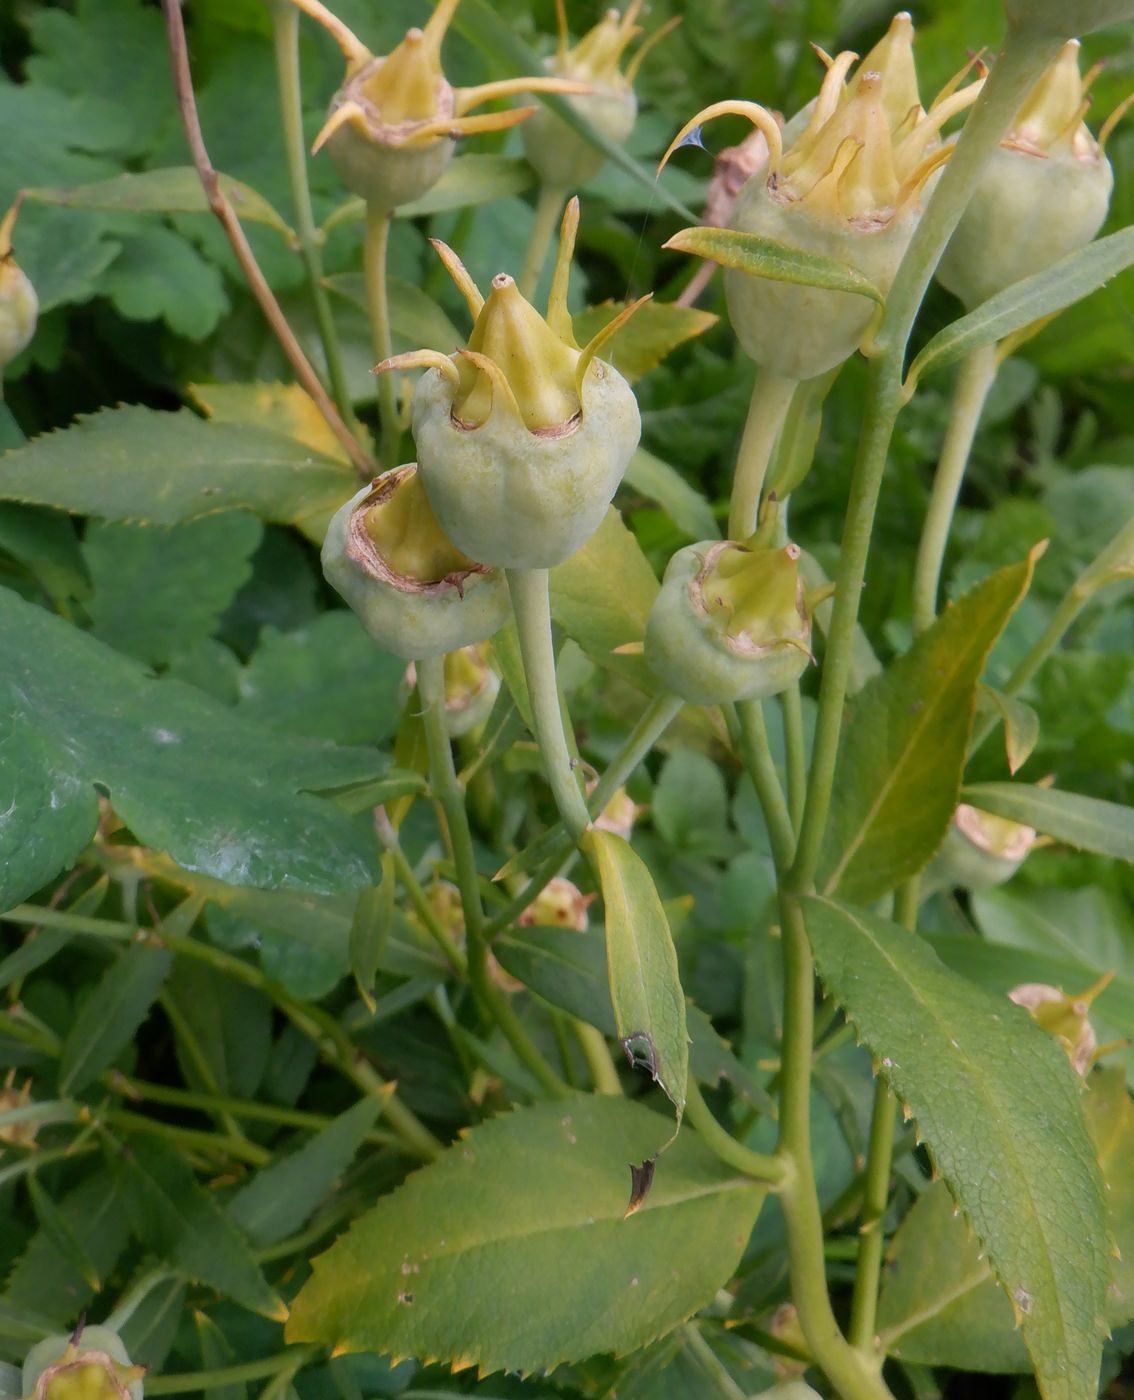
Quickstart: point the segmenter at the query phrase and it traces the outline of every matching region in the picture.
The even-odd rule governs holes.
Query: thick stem
[[[742,542],[753,533],[757,525],[762,487],[781,427],[789,409],[798,382],[760,369],[755,380],[738,456],[731,495],[728,529],[729,539]]]
[[[393,352],[388,299],[388,246],[392,214],[387,207],[371,201],[367,203],[364,250],[364,271],[369,320],[374,353],[379,363],[389,359]],[[394,376],[387,372],[378,376],[378,396],[380,420],[379,459],[384,471],[396,465],[400,438]]]
[[[297,233],[308,279],[312,302],[334,401],[344,421],[356,427],[337,334],[327,292],[324,286],[320,238],[315,224],[309,188],[303,126],[298,44],[299,10],[288,0],[270,0],[282,129]]]
[[[590,815],[571,760],[564,728],[557,685],[549,597],[549,576],[547,570],[507,570],[507,578],[519,639],[524,672],[530,695],[536,739],[540,749],[544,770],[560,815],[573,841],[577,843],[590,824]]]
[[[997,345],[993,343],[971,351],[962,363],[955,391],[951,414],[932,487],[928,510],[920,541],[915,568],[913,595],[913,616],[915,631],[920,633],[930,626],[936,615],[938,594],[945,552],[958,497],[982,411],[998,370]]]
[[[718,1122],[705,1102],[694,1079],[690,1077],[687,1087],[685,1115],[709,1148],[723,1161],[746,1175],[776,1187],[784,1178],[784,1164],[777,1156],[754,1151],[737,1140]]]
[[[488,965],[488,953],[484,933],[485,922],[470,828],[462,790],[458,781],[445,719],[443,657],[432,657],[416,662],[417,679],[429,759],[430,783],[435,797],[442,809],[448,829],[466,929],[469,974],[476,997],[498,1025],[520,1060],[550,1094],[561,1097],[570,1088],[556,1075],[527,1034],[500,988],[492,980]]]
[[[801,826],[807,785],[807,766],[801,691],[797,680],[781,693],[780,700],[784,731],[787,769],[787,797],[792,824],[797,837]]]
[[[311,398],[351,460],[364,476],[372,476],[374,465],[343,419],[298,342],[261,270],[233,207],[221,187],[219,175],[212,165],[203,139],[192,81],[180,0],[162,0],[171,57],[172,71],[182,123],[191,157],[211,209],[221,224],[252,292],[301,385]]]
[[[564,191],[554,186],[541,185],[535,210],[534,220],[518,282],[520,293],[531,302],[537,290],[540,277],[553,236],[562,216],[566,195]]]
[[[736,707],[741,727],[741,756],[755,788],[768,828],[774,862],[779,875],[783,875],[791,865],[795,848],[795,835],[791,818],[771,753],[761,703],[757,700],[739,702]]]

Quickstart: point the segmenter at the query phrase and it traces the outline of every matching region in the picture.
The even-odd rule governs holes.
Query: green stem
[[[703,1099],[695,1079],[690,1078],[687,1085],[685,1116],[709,1148],[723,1161],[746,1175],[775,1187],[784,1179],[784,1167],[782,1160],[776,1156],[754,1151],[733,1137],[717,1120]]]
[[[373,350],[379,363],[389,359],[393,353],[388,296],[388,250],[390,226],[392,221],[391,210],[370,200],[367,204],[364,249],[364,273]],[[396,465],[400,438],[394,377],[388,372],[378,376],[378,396],[380,420],[379,459],[381,466],[385,471]]]
[[[730,540],[743,541],[753,533],[758,522],[761,491],[774,448],[798,382],[760,369],[755,380],[738,456],[731,496],[728,530]]]
[[[740,701],[736,707],[741,729],[741,756],[755,788],[766,822],[777,872],[784,874],[792,863],[795,846],[795,836],[792,821],[770,750],[761,701]]]
[[[537,290],[540,277],[553,236],[561,218],[566,198],[565,192],[557,187],[541,185],[535,209],[534,220],[518,284],[519,290],[526,299],[531,301]]]
[[[159,1003],[171,1026],[183,1052],[208,1090],[218,1093],[219,1085],[213,1073],[211,1064],[202,1047],[192,1026],[168,990],[159,993]],[[231,1137],[252,1145],[234,1118],[224,1110],[219,1110],[216,1115],[225,1133]]]
[[[442,657],[432,657],[416,662],[418,686],[429,759],[430,782],[433,793],[442,810],[448,830],[465,922],[468,951],[468,970],[474,993],[487,1012],[491,1015],[523,1064],[552,1096],[564,1096],[570,1089],[555,1073],[530,1038],[502,992],[492,980],[489,970],[484,916],[471,833],[463,793],[458,782],[444,712],[444,674]]]
[[[523,667],[531,701],[535,734],[545,771],[558,811],[573,841],[577,843],[590,824],[590,815],[571,760],[565,732],[557,685],[549,600],[549,576],[547,570],[508,570],[506,574],[518,633]]]
[[[573,1028],[586,1060],[595,1091],[600,1094],[618,1096],[623,1095],[623,1089],[605,1037],[597,1028],[576,1018],[573,1022]]]
[[[955,390],[950,418],[934,479],[916,560],[913,591],[913,616],[915,632],[927,630],[936,616],[938,592],[947,542],[961,486],[982,411],[998,370],[998,346],[994,343],[971,350],[962,362]]]
[[[190,1149],[197,1148],[208,1152],[221,1153],[257,1167],[264,1167],[272,1161],[271,1152],[252,1143],[242,1137],[177,1126],[125,1110],[107,1109],[100,1112],[99,1117],[107,1123],[123,1130],[156,1136]]]
[[[798,680],[781,693],[780,698],[785,740],[787,771],[787,800],[793,828],[797,835],[801,827],[807,782],[807,768],[801,692]]]
[[[746,1393],[736,1382],[719,1357],[703,1336],[699,1324],[695,1321],[684,1325],[682,1330],[688,1350],[698,1358],[706,1372],[711,1376],[717,1393],[727,1400],[746,1400]]]
[[[442,926],[433,907],[400,846],[396,832],[390,823],[378,823],[379,838],[391,857],[396,874],[425,929],[459,977],[464,978],[468,971],[466,959],[449,934]]]
[[[885,1244],[883,1227],[889,1199],[890,1181],[897,1116],[897,1100],[884,1077],[879,1075],[876,1081],[870,1134],[864,1178],[858,1253],[848,1338],[850,1344],[874,1360],[878,1357],[875,1334],[879,1287]],[[916,928],[920,879],[917,875],[899,889],[895,904],[895,919],[912,933]]]
[[[117,1305],[100,1325],[114,1332],[119,1332],[150,1293],[162,1284],[177,1277],[174,1271],[159,1267],[147,1271],[121,1296]]]
[[[208,1391],[212,1389],[237,1385],[272,1377],[284,1370],[297,1371],[296,1358],[301,1366],[319,1354],[320,1348],[313,1345],[290,1349],[285,1352],[271,1357],[226,1367],[187,1373],[175,1373],[146,1378],[145,1387],[147,1395],[166,1395]]]
[[[685,704],[680,698],[663,693],[654,696],[629,735],[600,778],[587,800],[588,813],[596,817],[644,759]],[[490,941],[505,928],[511,925],[558,872],[574,850],[574,841],[562,831],[550,848],[549,853],[524,887],[486,926],[485,936]]]
[[[315,225],[309,187],[303,125],[298,43],[299,9],[288,0],[270,0],[282,129],[297,233],[306,270],[316,322],[322,345],[333,398],[344,421],[353,428],[357,427],[342,361],[341,351],[328,296],[324,286],[320,236]]]

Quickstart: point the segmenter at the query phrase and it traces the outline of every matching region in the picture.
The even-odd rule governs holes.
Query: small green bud
[[[633,304],[606,326],[581,351],[574,339],[566,297],[579,205],[573,199],[567,207],[547,318],[540,316],[505,272],[494,278],[489,298],[484,299],[455,255],[443,245],[435,245],[476,317],[468,348],[449,358],[428,350],[391,358],[379,370],[430,366],[417,385],[413,401],[413,428],[422,480],[440,526],[464,553],[488,566],[516,569],[551,568],[575,553],[598,528],[639,440],[640,420],[634,393],[616,369],[595,357],[599,349],[642,303]]]
[[[986,889],[1005,882],[1015,874],[1036,842],[1037,832],[1032,828],[983,811],[963,802],[957,808],[943,844],[927,872],[926,888],[945,888]]]
[[[507,585],[502,574],[472,561],[452,544],[438,526],[422,486],[415,463],[393,469],[363,488],[336,513],[330,524],[322,552],[323,572],[378,644],[404,659],[418,659],[450,652],[492,636],[510,615]]]
[[[1080,78],[1078,41],[1070,40],[1038,82],[1015,117],[1012,129],[986,164],[967,207],[939,263],[937,278],[971,309],[1017,281],[1040,272],[1091,241],[1106,219],[1113,183],[1113,172],[1104,152],[1105,138],[1114,122],[1104,125],[1102,141],[1096,141],[1082,120],[1088,104],[1086,94],[1097,70]]]
[[[20,203],[18,199],[0,223],[0,370],[22,353],[33,337],[37,325],[39,304],[33,285],[14,259],[11,238]]]
[[[515,78],[468,88],[453,88],[446,79],[440,60],[441,44],[459,0],[440,0],[424,29],[412,28],[390,55],[374,56],[341,20],[317,0],[293,0],[332,34],[348,62],[345,79],[331,101],[329,116],[314,144],[313,154],[325,146],[346,187],[381,209],[392,210],[425,194],[441,176],[461,136],[505,129],[527,120],[537,109],[532,106],[471,117],[466,113],[485,101],[526,91],[579,92],[581,85],[554,78]]]
[[[1038,1025],[1060,1041],[1076,1071],[1082,1076],[1086,1075],[1100,1054],[1105,1054],[1109,1046],[1099,1051],[1096,1033],[1088,1018],[1091,1003],[1113,981],[1114,971],[1109,971],[1083,992],[1069,996],[1058,987],[1040,983],[1021,984],[1007,993],[1012,1001],[1028,1010]]]
[[[500,678],[489,663],[484,644],[472,644],[447,653],[443,661],[445,718],[447,730],[452,738],[458,738],[479,728],[489,717],[500,689]],[[416,687],[416,665],[412,660],[407,668],[405,683],[407,692]]]
[[[569,47],[563,6],[557,7],[560,25],[558,52],[544,64],[550,74],[585,85],[586,92],[568,99],[574,108],[615,143],[623,143],[632,131],[638,111],[633,81],[647,51],[679,22],[675,20],[663,25],[638,51],[624,74],[620,65],[630,43],[641,32],[635,23],[643,0],[633,0],[623,15],[611,8],[574,47]],[[581,187],[600,172],[606,157],[546,107],[539,108],[521,131],[526,155],[544,185],[564,191]]]
[[[692,703],[710,705],[777,694],[799,678],[810,659],[811,622],[798,569],[800,550],[795,544],[766,549],[751,541],[743,544],[717,541],[687,546],[672,557],[647,622],[644,651],[649,666],[671,692]]]
[[[977,98],[980,81],[961,87],[957,79],[926,113],[920,105],[912,53],[913,27],[908,14],[897,14],[885,38],[864,58],[850,82],[846,78],[857,56],[848,51],[831,60],[817,99],[783,129],[768,110],[749,102],[719,101],[692,118],[673,140],[661,164],[708,118],[731,113],[745,116],[765,135],[769,159],[741,188],[729,226],[805,251],[835,259],[862,273],[883,295],[888,291],[921,214],[921,194],[950,151],[938,142],[943,125]],[[790,283],[725,268],[724,283],[731,321],[743,348],[755,362],[788,379],[809,379],[835,368],[857,349],[876,311],[871,300],[857,294]]]
[[[75,1334],[50,1336],[33,1347],[23,1364],[22,1381],[25,1400],[143,1400],[143,1377],[147,1368],[133,1365],[118,1335],[104,1326],[80,1327]]]

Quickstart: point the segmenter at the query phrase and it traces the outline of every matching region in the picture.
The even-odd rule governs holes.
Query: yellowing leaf
[[[693,308],[651,301],[641,307],[601,350],[601,358],[613,365],[627,380],[634,381],[661,363],[678,345],[705,332],[719,320],[718,316]],[[584,345],[628,306],[629,302],[610,300],[587,309],[573,317],[574,334],[579,345]]]
[[[258,424],[305,444],[326,457],[348,462],[345,451],[310,397],[300,386],[292,384],[259,382],[247,384],[189,384],[189,395],[211,420],[217,423],[249,423]]]

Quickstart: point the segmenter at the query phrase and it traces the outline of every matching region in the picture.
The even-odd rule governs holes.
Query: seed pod
[[[811,620],[797,566],[801,551],[794,543],[773,550],[752,542],[704,542],[681,549],[671,559],[649,617],[645,637],[645,659],[669,691],[692,703],[709,705],[768,696],[782,691],[802,674],[810,658]]]
[[[1036,842],[1037,834],[1033,828],[982,811],[963,802],[958,806],[943,845],[935,857],[927,874],[927,888],[946,888],[985,889],[1005,882],[1017,871]]]
[[[422,480],[441,529],[471,558],[489,566],[516,569],[549,569],[576,552],[598,528],[639,440],[640,420],[634,392],[614,367],[597,359],[595,354],[642,302],[627,308],[580,350],[574,339],[566,298],[579,203],[573,199],[567,207],[547,318],[540,316],[505,272],[495,278],[486,301],[452,251],[434,243],[476,318],[468,347],[450,358],[428,351],[396,356],[377,367],[381,370],[427,366],[413,398],[413,430]]]
[[[14,259],[11,237],[19,207],[19,199],[0,222],[0,370],[22,353],[33,337],[38,320],[38,299],[33,285]]]
[[[29,1400],[143,1400],[143,1377],[147,1368],[133,1365],[118,1335],[104,1326],[83,1327],[74,1334],[49,1336],[31,1349],[24,1363],[22,1377],[24,1396]]]
[[[921,193],[950,150],[939,143],[939,133],[948,120],[976,99],[981,82],[959,87],[960,76],[925,113],[920,104],[912,53],[913,27],[908,14],[899,14],[882,40],[846,81],[857,55],[847,51],[827,61],[828,70],[816,101],[781,130],[772,113],[754,103],[730,101],[714,103],[688,122],[671,144],[660,165],[708,118],[729,113],[744,115],[765,135],[770,159],[740,190],[729,226],[836,260],[860,272],[885,295],[921,215]],[[780,281],[726,267],[724,281],[730,316],[741,345],[753,360],[784,378],[807,379],[833,369],[856,350],[875,312],[874,302],[857,294]]]
[[[1100,1053],[1106,1053],[1107,1046],[1099,1053],[1096,1033],[1088,1018],[1091,1003],[1113,980],[1114,974],[1111,970],[1083,992],[1075,995],[1065,994],[1061,988],[1041,983],[1026,983],[1013,988],[1007,994],[1012,1001],[1028,1010],[1037,1023],[1060,1041],[1076,1071],[1083,1076],[1087,1074]]]
[[[501,685],[500,678],[490,665],[483,644],[474,644],[446,653],[443,664],[445,717],[449,737],[457,738],[478,728],[486,721],[492,710]],[[406,691],[411,691],[416,684],[416,664],[411,660],[406,673]]]
[[[379,645],[406,659],[436,656],[488,638],[501,627],[509,615],[508,589],[503,575],[478,564],[460,552],[440,530],[423,490],[415,463],[385,473],[350,499],[332,518],[321,554],[324,573]]]
[[[624,74],[620,66],[626,50],[641,30],[635,24],[643,0],[632,0],[623,16],[612,8],[573,48],[569,47],[564,7],[558,4],[559,38],[557,53],[544,64],[548,74],[585,84],[586,93],[567,99],[576,110],[614,142],[622,144],[631,133],[637,114],[637,101],[632,83],[646,53],[680,21],[675,19],[662,26],[637,52]],[[546,107],[538,109],[522,130],[525,154],[544,185],[564,191],[579,188],[599,173],[606,157]]]
[[[1102,140],[1096,141],[1083,121],[1089,88],[1099,69],[1079,77],[1079,42],[1070,40],[1038,82],[1016,115],[1011,131],[986,164],[965,211],[939,263],[937,278],[972,308],[1013,283],[1037,273],[1090,242],[1106,219],[1113,183],[1113,173],[1103,149],[1114,119],[1104,124]]]
[[[374,56],[342,21],[317,0],[293,0],[332,34],[348,62],[344,81],[332,99],[328,118],[314,144],[313,154],[325,146],[344,184],[377,208],[392,210],[421,196],[436,183],[450,159],[459,136],[501,130],[524,121],[537,110],[533,106],[475,116],[466,113],[485,101],[526,91],[581,92],[583,85],[554,77],[510,79],[469,88],[453,88],[446,79],[440,61],[441,43],[459,0],[440,0],[424,29],[412,28],[390,55]]]
[[[517,925],[528,927],[559,927],[572,929],[582,932],[587,930],[589,925],[588,908],[595,898],[594,894],[586,895],[569,879],[557,876],[550,880],[517,919]]]

